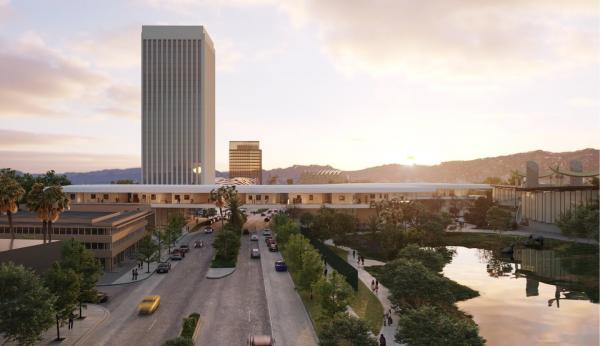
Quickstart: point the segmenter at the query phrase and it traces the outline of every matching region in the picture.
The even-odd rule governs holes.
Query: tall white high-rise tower
[[[142,26],[142,175],[141,180],[143,184],[213,184],[215,175],[215,52],[212,40],[202,26]]]

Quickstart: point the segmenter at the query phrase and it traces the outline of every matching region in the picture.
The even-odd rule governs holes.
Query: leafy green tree
[[[415,261],[402,258],[387,263],[383,268],[380,282],[389,288],[391,294],[389,298],[392,304],[397,308],[416,308],[426,304],[431,305],[448,306],[454,303],[455,299],[447,283],[444,278],[428,269],[422,263]]]
[[[598,240],[599,238],[599,205],[597,202],[585,206],[581,205],[569,210],[562,215],[557,222],[557,224],[561,230],[562,233],[571,237],[577,237],[592,238]]]
[[[310,290],[313,284],[321,277],[324,270],[324,266],[320,255],[318,251],[311,247],[301,254],[301,268],[298,273],[298,284],[300,288],[306,290]]]
[[[342,276],[338,274],[334,271],[329,277],[322,276],[314,285],[314,290],[322,308],[324,314],[323,318],[333,318],[337,313],[341,313],[345,311],[351,297],[353,293],[352,289]]]
[[[236,232],[241,232],[246,219],[244,213],[240,209],[240,205],[241,203],[237,195],[231,198],[228,203],[230,215],[229,223],[233,228]]]
[[[8,175],[0,174],[0,213],[6,213],[8,219],[8,223],[11,236],[11,240],[15,238],[13,224],[12,215],[17,212],[19,207],[18,202],[22,197],[25,193],[25,191],[17,181],[17,180],[13,178]]]
[[[169,252],[171,251],[171,247],[174,247],[177,240],[182,234],[182,229],[186,223],[184,216],[178,213],[176,213],[169,216],[166,228],[164,230],[164,238],[168,245]]]
[[[71,238],[71,240],[63,242],[61,253],[61,264],[64,269],[71,269],[79,276],[80,290],[78,297],[79,309],[79,316],[83,319],[82,310],[84,301],[93,301],[97,293],[95,287],[99,278],[102,273],[101,265],[95,257],[92,251],[85,248],[84,244]]]
[[[379,344],[377,340],[371,337],[369,329],[365,322],[355,317],[351,316],[346,313],[338,314],[332,319],[327,321],[323,326],[319,334],[319,345],[326,346],[350,345],[373,346],[378,346]]]
[[[56,322],[57,334],[56,341],[63,340],[60,336],[60,324],[68,319],[72,314],[77,305],[77,301],[80,290],[79,276],[72,269],[63,269],[59,263],[55,262],[51,270],[46,273],[45,280],[46,286],[50,292],[56,296],[56,300],[54,302],[54,310]]]
[[[151,272],[150,271],[149,266],[151,262],[158,260],[160,261],[160,258],[158,258],[158,253],[159,247],[155,242],[150,235],[148,235],[139,241],[137,250],[137,254],[138,260],[142,261],[147,263],[147,273]]]
[[[475,200],[472,207],[468,208],[467,212],[464,216],[466,222],[473,224],[480,228],[487,226],[486,218],[487,212],[493,205],[491,198],[487,197],[480,197]]]
[[[446,261],[442,255],[432,249],[422,248],[415,244],[409,244],[400,250],[397,257],[402,259],[418,261],[430,270],[437,273],[441,272],[445,265]]]
[[[380,226],[381,228],[380,222],[377,216],[376,216],[373,215],[368,218],[367,225],[368,230],[373,234],[374,234],[379,231],[380,231]]]
[[[395,335],[395,342],[411,346],[415,345],[424,346],[451,345],[479,346],[485,344],[485,340],[478,333],[478,326],[471,320],[467,318],[454,317],[442,310],[431,306],[424,306],[420,308],[408,310],[401,315],[398,322],[398,328]]]
[[[303,212],[305,213],[302,213],[299,220],[302,225],[309,227],[311,226],[314,219],[314,215],[312,213],[308,212]]]
[[[331,238],[338,239],[345,234],[355,232],[357,222],[355,217],[347,213],[335,210],[330,208],[322,207],[313,219],[312,222],[311,231],[314,236],[319,239],[327,239]]]
[[[302,265],[302,255],[306,250],[310,248],[310,243],[305,237],[300,234],[292,234],[289,238],[285,246],[282,250],[285,256],[288,265],[292,271],[300,270]]]
[[[21,345],[32,345],[38,342],[40,335],[52,326],[54,312],[53,308],[56,298],[52,295],[33,271],[24,267],[9,262],[0,264],[0,334],[9,342],[13,341]]]
[[[235,259],[238,253],[241,242],[239,233],[230,230],[224,229],[215,235],[213,243],[213,247],[216,252],[216,258],[229,261]]]
[[[296,234],[301,234],[298,225],[285,214],[277,214],[274,218],[273,228],[276,234],[276,238],[279,244],[282,249],[286,246],[291,235]]]
[[[497,206],[493,206],[487,211],[486,216],[486,221],[491,228],[495,230],[499,230],[503,231],[510,230],[512,226],[513,220],[512,213],[508,210]]]
[[[395,198],[388,200],[383,200],[379,202],[372,202],[371,207],[375,209],[378,220],[379,223],[388,226],[398,226],[402,225],[403,221],[403,211],[401,205],[405,202]]]

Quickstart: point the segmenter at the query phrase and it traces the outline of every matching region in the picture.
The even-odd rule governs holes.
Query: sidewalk
[[[158,262],[151,262],[149,266],[149,274],[148,271],[148,264],[144,263],[142,268],[138,269],[138,276],[137,280],[133,280],[132,273],[132,269],[138,268],[138,261],[133,259],[129,259],[122,263],[117,272],[105,272],[99,280],[97,286],[108,286],[126,284],[142,281],[152,276],[155,272],[156,267],[158,266]],[[178,239],[177,239],[175,247],[187,242],[190,237],[196,234],[203,229],[202,227],[195,232],[186,232],[184,227],[183,235]],[[168,247],[163,244],[161,248],[161,261],[164,262],[169,261]]]
[[[370,259],[365,259],[365,264],[359,266],[357,263],[357,259],[352,257],[352,249],[344,246],[335,245],[338,247],[347,251],[348,251],[347,262],[357,269],[359,278],[369,289],[371,286],[371,282],[376,279],[368,272],[363,267],[383,265],[386,263]],[[385,335],[387,345],[401,345],[394,341],[394,335],[396,330],[399,317],[397,313],[392,308],[392,318],[393,322],[391,326],[382,326],[380,333]],[[385,312],[391,309],[392,305],[388,298],[390,294],[388,289],[379,282],[379,290],[376,295],[382,305]],[[328,245],[334,245],[330,239],[325,242]],[[378,340],[379,335],[376,335]],[[383,316],[381,316],[382,320]]]
[[[73,329],[69,330],[66,324],[60,327],[60,331],[61,337],[66,339],[59,341],[54,341],[57,335],[56,330],[56,323],[44,333],[42,335],[42,340],[37,343],[37,345],[59,345],[63,346],[72,345],[85,345],[90,344],[86,339],[96,328],[98,326],[108,318],[110,314],[106,308],[93,304],[88,304],[86,309],[84,307],[83,315],[87,317],[81,320],[75,318]]]

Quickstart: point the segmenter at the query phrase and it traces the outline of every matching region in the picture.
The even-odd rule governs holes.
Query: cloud
[[[141,68],[141,27],[137,25],[133,26],[122,27],[115,30],[105,31],[91,34],[87,33],[82,34],[77,40],[70,42],[69,47],[73,52],[85,58],[95,66],[102,68]]]
[[[296,21],[316,25],[326,51],[339,69],[350,73],[360,71],[377,75],[391,72],[414,75],[471,76],[510,76],[526,74],[552,68],[595,62],[598,47],[597,24],[597,1],[576,0],[567,2],[535,0],[477,1],[448,1],[444,0],[428,1],[388,0],[355,1],[335,0],[323,1],[305,0],[283,7]]]
[[[140,156],[112,154],[108,155],[88,153],[66,152],[62,153],[56,152],[34,151],[13,151],[1,150],[0,157],[2,157],[1,168],[10,168],[26,172],[35,173],[42,173],[52,169],[58,172],[74,172],[97,170],[111,168],[126,168],[135,167],[140,165]]]
[[[30,147],[50,145],[73,144],[73,141],[89,140],[91,137],[80,136],[65,134],[45,133],[41,133],[4,129],[0,129],[0,147],[4,149],[21,149]]]
[[[105,115],[132,117],[139,117],[139,96],[133,92],[137,87],[120,82],[108,74],[103,73],[87,64],[75,54],[70,54],[48,46],[39,34],[28,32],[14,41],[0,40],[0,117],[39,116],[39,117],[77,115],[88,115],[99,109],[112,110]]]

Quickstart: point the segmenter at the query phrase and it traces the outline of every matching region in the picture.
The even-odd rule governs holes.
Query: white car
[[[210,234],[214,232],[214,229],[211,227],[207,227],[204,229],[204,233],[206,234]]]
[[[253,241],[258,241],[258,236],[254,234],[252,234],[250,240]]]

